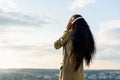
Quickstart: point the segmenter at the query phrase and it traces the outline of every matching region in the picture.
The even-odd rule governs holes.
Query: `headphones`
[[[83,17],[78,17],[72,21],[71,24],[73,24],[79,19],[83,19]]]

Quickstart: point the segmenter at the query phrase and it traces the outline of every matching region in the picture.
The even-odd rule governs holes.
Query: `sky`
[[[89,25],[92,32],[93,33],[96,44],[96,54],[92,62],[90,67],[88,67],[84,66],[85,69],[120,69],[120,4],[119,6],[120,1],[118,0],[0,0],[0,68],[31,68],[54,69],[59,69],[61,61],[62,61],[62,48],[59,50],[55,50],[54,47],[54,43],[62,34],[66,29],[66,25],[70,17],[75,14],[81,14],[87,22]]]

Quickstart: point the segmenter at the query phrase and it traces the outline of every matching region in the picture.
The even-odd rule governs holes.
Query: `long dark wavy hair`
[[[93,36],[90,29],[89,30],[89,25],[87,23],[84,18],[80,18],[82,19],[79,19],[72,24],[73,27],[76,27],[73,29],[72,36],[72,49],[70,55],[71,58],[73,58],[74,68],[75,72],[83,62],[84,59],[87,66],[89,66],[92,60],[95,53],[95,44]],[[72,16],[75,20],[77,17],[82,17],[81,15],[77,14],[76,14]]]

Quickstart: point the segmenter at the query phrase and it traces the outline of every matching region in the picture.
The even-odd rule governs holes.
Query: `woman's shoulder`
[[[72,30],[65,30],[63,33],[64,36],[66,37],[70,37],[72,32]]]

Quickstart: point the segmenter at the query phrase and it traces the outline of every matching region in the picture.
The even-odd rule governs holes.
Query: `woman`
[[[67,25],[67,29],[63,34],[58,40],[54,42],[54,46],[57,50],[58,49],[62,47],[63,47],[63,59],[62,66],[60,71],[59,80],[84,80],[84,74],[83,65],[83,61],[85,62],[87,66],[89,66],[95,53],[95,45],[93,37],[91,32],[89,28],[89,26],[85,20],[81,15],[77,14],[75,15],[73,15],[70,19]]]

